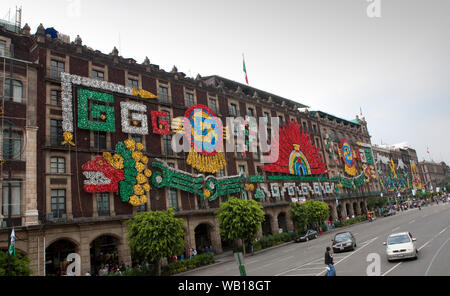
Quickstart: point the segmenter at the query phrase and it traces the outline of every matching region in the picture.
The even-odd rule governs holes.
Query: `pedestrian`
[[[325,264],[327,267],[327,271],[326,276],[336,276],[336,272],[335,271],[333,258],[332,251],[331,247],[328,246],[326,249],[325,258]]]
[[[194,248],[192,253],[193,257],[195,257],[197,254],[197,250],[195,249]]]
[[[184,260],[185,257],[183,252],[180,257],[181,260]]]
[[[177,258],[178,259],[176,255],[174,255],[173,258],[173,262],[177,262]]]
[[[190,247],[189,252],[188,256],[189,254],[189,259],[192,259],[193,253],[193,249],[191,248]]]

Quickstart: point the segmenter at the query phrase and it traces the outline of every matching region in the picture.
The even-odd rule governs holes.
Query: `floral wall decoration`
[[[205,182],[206,188],[204,192],[209,195],[209,200],[212,201],[218,197],[224,195],[240,193],[244,193],[244,187],[245,175],[237,175],[235,176],[227,176],[218,178],[214,176],[210,176],[206,177]]]
[[[166,135],[170,134],[170,125],[168,120],[163,119],[161,118],[167,117],[168,119],[169,115],[167,112],[153,111],[151,112],[152,122],[153,131],[155,134],[159,134]]]
[[[153,174],[147,167],[148,157],[142,154],[143,146],[140,142],[136,144],[134,140],[130,139],[116,144],[114,156],[108,152],[104,152],[102,156],[97,156],[92,160],[82,166],[83,173],[87,179],[84,182],[84,190],[88,192],[119,192],[122,201],[127,202],[134,206],[138,206],[147,202],[147,194],[150,190],[148,179]]]
[[[341,140],[341,144],[340,145],[342,158],[344,162],[345,166],[345,171],[348,175],[353,176],[357,175],[356,174],[355,159],[353,151],[349,141],[345,138]]]
[[[125,133],[137,134],[144,135],[148,135],[148,130],[147,117],[145,114],[147,110],[146,106],[142,104],[122,101],[120,102],[121,108],[121,119],[122,131]],[[129,117],[131,113],[131,118]],[[144,112],[144,114],[141,113]]]
[[[64,140],[62,144],[68,144],[75,146],[73,139],[74,125],[73,127],[74,114],[72,101],[73,99],[73,93],[72,91],[73,85],[77,85],[96,89],[112,93],[116,93],[131,96],[138,96],[142,98],[157,98],[152,93],[145,90],[140,90],[109,82],[62,72],[61,75],[61,89],[62,111],[62,119],[63,117],[62,127]],[[114,126],[109,123],[114,117],[108,116],[108,112],[103,113],[105,110],[100,110],[103,108],[95,107],[97,111],[93,112],[93,116],[100,122],[107,120],[108,124],[104,125],[100,123],[93,124],[93,126],[97,126],[98,130],[102,130],[106,127],[110,129]],[[87,108],[81,117],[83,120],[82,126],[90,126],[88,116],[86,116]],[[98,97],[104,97],[102,95]],[[109,110],[107,107],[106,111]]]
[[[301,176],[308,175],[320,175],[328,172],[326,165],[322,160],[322,156],[318,153],[320,149],[316,148],[311,139],[309,134],[305,132],[297,122],[289,122],[286,125],[279,129],[277,136],[279,147],[279,152],[278,159],[269,164],[263,166],[262,169],[271,172],[278,172]]]
[[[115,125],[114,108],[110,106],[96,104],[95,100],[104,103],[113,103],[114,99],[113,95],[84,89],[78,89],[78,128],[83,129],[111,132],[115,132]],[[89,107],[89,101],[93,101],[92,102]],[[89,110],[91,111],[89,115]]]
[[[222,151],[223,145],[223,127],[221,121],[214,113],[211,109],[203,105],[193,105],[185,112],[185,122],[184,126],[186,135],[190,143],[191,147],[186,163],[202,172],[215,173],[221,170],[226,164],[225,158]]]

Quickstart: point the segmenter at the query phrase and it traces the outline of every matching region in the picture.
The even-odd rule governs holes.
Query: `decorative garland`
[[[245,179],[244,174],[239,176],[230,176],[218,178],[211,176],[206,177],[205,181],[206,187],[206,191],[210,192],[209,200],[212,201],[218,197],[223,195],[240,193],[244,192],[244,187],[242,184]]]
[[[367,183],[365,174],[362,172],[359,176],[352,178],[348,178],[340,176],[331,178],[331,181],[337,183],[339,188],[343,188],[342,187],[350,189],[355,190],[365,183]]]
[[[154,111],[151,112],[152,122],[153,132],[156,134],[161,134],[166,135],[170,134],[170,125],[168,121],[166,120],[160,119],[160,117],[167,117],[170,115],[166,112]]]
[[[106,103],[114,103],[114,97],[110,94],[102,93],[79,88],[78,91],[78,127],[82,129],[111,132],[115,132],[115,123],[114,108],[110,106],[91,104],[90,109],[88,101],[92,99],[93,100],[100,101]],[[91,111],[91,115],[92,119],[96,119],[99,121],[91,121],[89,118],[89,108]]]
[[[345,166],[345,171],[348,175],[355,176],[356,174],[356,169],[354,161],[355,155],[354,157],[354,152],[348,140],[344,138],[344,139],[341,140],[341,144],[340,146],[341,148],[342,158],[344,162]]]
[[[147,108],[145,105],[136,103],[126,102],[120,102],[121,110],[121,117],[122,133],[129,133],[133,134],[148,135],[148,130],[147,117],[145,114],[137,113],[135,112],[146,112]],[[131,115],[132,126],[131,124],[130,126],[129,111],[135,111]],[[140,127],[137,125],[140,123]]]

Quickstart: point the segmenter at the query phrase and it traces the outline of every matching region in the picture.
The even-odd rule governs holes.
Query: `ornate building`
[[[0,29],[0,39],[15,45],[17,49],[9,58],[3,58],[4,74],[9,71],[8,62],[24,63],[22,67],[15,66],[12,75],[2,77],[4,83],[10,76],[27,85],[22,91],[28,98],[19,102],[4,100],[3,119],[26,117],[26,121],[14,122],[14,127],[23,133],[19,137],[26,157],[18,161],[4,158],[1,181],[8,190],[3,189],[2,206],[12,204],[5,197],[13,182],[5,172],[14,165],[11,175],[20,180],[20,206],[12,224],[1,230],[0,248],[7,247],[9,227],[14,226],[18,239],[15,247],[32,259],[31,267],[36,275],[60,274],[65,268],[68,253],[80,253],[83,272],[95,273],[101,263],[112,262],[130,264],[132,260],[126,239],[125,222],[140,212],[172,209],[186,221],[185,234],[186,249],[213,245],[217,254],[229,249],[232,243],[222,240],[214,211],[231,196],[256,200],[264,207],[265,218],[260,235],[291,231],[294,227],[289,217],[290,203],[314,199],[326,201],[331,209],[330,220],[366,213],[365,197],[377,195],[380,189],[376,174],[375,163],[365,120],[347,121],[323,112],[301,112],[302,104],[219,76],[189,78],[175,67],[168,73],[146,59],[141,63],[121,56],[115,47],[109,55],[84,46],[79,36],[71,43],[52,29],[45,29],[41,24],[34,35],[30,35],[27,25],[18,34]],[[262,150],[261,142],[271,149]]]

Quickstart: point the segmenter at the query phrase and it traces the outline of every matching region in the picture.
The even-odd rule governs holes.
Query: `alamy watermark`
[[[367,7],[366,12],[368,17],[371,18],[381,18],[381,0],[365,0],[370,3]]]

